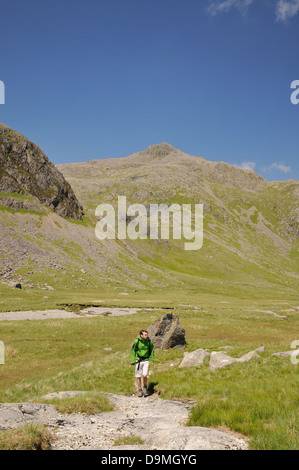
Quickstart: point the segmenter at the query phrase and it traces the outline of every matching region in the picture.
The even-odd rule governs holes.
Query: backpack
[[[142,358],[143,360],[147,359],[151,357],[151,341],[149,337],[147,338],[149,341],[149,353],[148,357],[144,358]],[[135,347],[135,352],[137,355],[139,359],[141,359],[137,352],[138,350],[139,343],[140,339],[138,335],[138,339]]]

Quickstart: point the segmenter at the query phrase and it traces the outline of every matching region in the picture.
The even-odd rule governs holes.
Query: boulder
[[[292,349],[294,350],[280,352],[274,353],[273,352],[272,356],[280,357],[293,356],[291,355],[295,356],[299,354],[299,349]]]
[[[237,362],[237,358],[233,358],[222,352],[212,352],[210,357],[210,361],[209,366],[210,370],[213,370],[224,367],[233,363]]]
[[[240,363],[246,362],[250,360],[255,357],[260,357],[256,351],[251,351],[236,360],[238,362],[242,362]]]
[[[221,368],[236,362],[241,363],[247,362],[253,358],[258,358],[260,357],[258,353],[257,354],[257,350],[262,351],[264,351],[264,347],[261,347],[256,350],[252,351],[249,352],[239,358],[233,358],[222,352],[213,352],[211,353],[210,364],[209,363],[210,370],[214,370],[218,368]]]
[[[264,346],[262,346],[254,350],[257,352],[265,352],[266,351],[266,347]]]
[[[192,352],[186,352],[184,353],[184,357],[181,363],[180,362],[179,368],[188,367],[194,367],[199,366],[203,364],[205,358],[211,354],[207,351],[200,348]]]
[[[174,314],[170,313],[166,314],[156,321],[149,327],[147,328],[148,334],[150,338],[153,342],[155,348],[165,349],[174,348],[185,348],[186,344],[185,335],[185,331],[180,323],[179,318]]]
[[[9,282],[9,284],[8,284],[10,287],[22,289],[22,287],[21,283],[17,282]]]

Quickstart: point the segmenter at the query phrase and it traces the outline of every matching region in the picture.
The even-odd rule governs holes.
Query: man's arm
[[[152,341],[150,342],[151,346],[151,355],[150,360],[153,364],[154,362],[154,356],[155,350],[153,342]]]
[[[131,351],[131,362],[132,364],[136,362],[136,352],[135,350],[137,342],[137,339],[135,339],[132,346]]]

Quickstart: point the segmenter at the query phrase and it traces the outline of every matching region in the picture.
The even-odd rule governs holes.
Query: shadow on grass
[[[147,390],[148,388],[148,396],[153,395],[156,391],[155,386],[158,385],[158,382],[149,382],[148,385]]]

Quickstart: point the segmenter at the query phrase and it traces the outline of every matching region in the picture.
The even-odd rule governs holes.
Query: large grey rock
[[[147,329],[150,339],[153,341],[155,348],[165,349],[174,348],[185,348],[186,344],[185,335],[185,331],[180,323],[179,318],[174,314],[170,313],[163,316],[155,322],[149,327]]]
[[[179,368],[189,367],[193,367],[202,365],[204,361],[204,359],[210,355],[210,353],[200,348],[192,352],[186,352],[184,353],[184,357],[181,363],[180,362]]]
[[[14,282],[10,282],[7,284],[11,287],[17,288],[21,289],[22,287],[23,286],[19,283]]]
[[[225,367],[231,364],[236,363],[242,363],[247,362],[252,359],[255,358],[259,358],[260,356],[258,355],[257,350],[255,350],[247,353],[239,358],[233,358],[222,352],[213,352],[211,353],[210,364],[209,363],[210,370],[214,370],[220,368]],[[262,348],[258,348],[258,350],[264,350],[263,347]]]
[[[265,352],[266,351],[266,347],[264,346],[262,346],[254,350],[257,352]]]
[[[248,361],[255,357],[259,358],[260,357],[256,351],[251,351],[249,352],[236,360],[238,362],[243,363]]]
[[[236,358],[233,358],[222,352],[212,352],[210,357],[210,361],[209,366],[210,370],[213,370],[227,366],[233,363],[237,362]]]

